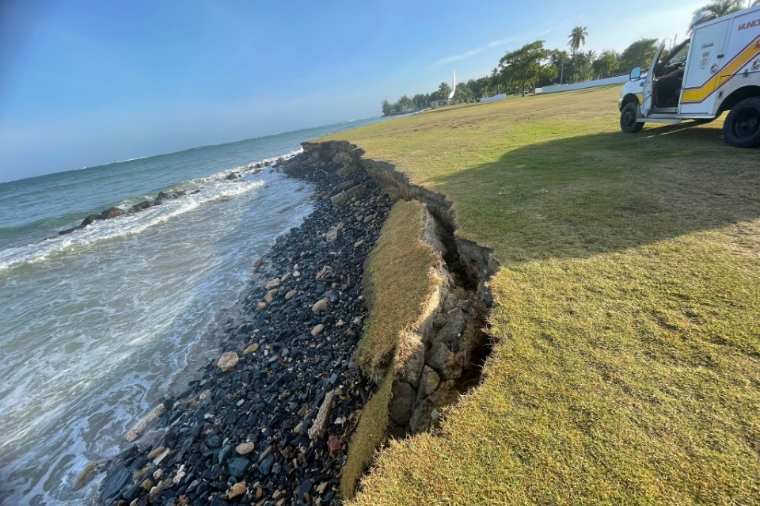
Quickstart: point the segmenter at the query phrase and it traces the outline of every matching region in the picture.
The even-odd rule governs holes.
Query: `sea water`
[[[217,353],[210,335],[251,279],[251,267],[280,234],[299,224],[310,211],[310,187],[269,168],[234,181],[224,179],[232,170],[259,161],[295,153],[304,140],[375,121],[363,120],[37,177],[0,184],[0,503],[11,505],[86,504],[96,493],[102,474],[78,492],[72,487],[87,463],[112,457],[127,445],[124,434],[166,397],[181,374],[203,365]],[[198,191],[135,214],[99,222],[61,237],[57,231],[78,225],[84,217],[114,206],[126,209],[163,191]]]

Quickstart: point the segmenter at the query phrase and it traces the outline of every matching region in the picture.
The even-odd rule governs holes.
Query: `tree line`
[[[632,43],[620,53],[613,50],[604,50],[598,54],[594,51],[583,51],[588,35],[587,26],[576,26],[568,36],[568,49],[546,49],[543,40],[532,42],[516,50],[507,52],[500,60],[490,75],[458,84],[453,99],[454,103],[476,102],[483,98],[505,93],[509,95],[524,95],[538,87],[554,84],[569,84],[626,74],[635,67],[648,68],[657,51],[659,40],[643,38]],[[434,92],[410,96],[404,95],[392,104],[387,100],[382,101],[382,110],[384,117],[427,108],[434,101],[447,99],[451,91],[450,86],[444,82]],[[760,0],[717,0],[696,11],[706,11],[720,17],[754,5],[760,5]]]

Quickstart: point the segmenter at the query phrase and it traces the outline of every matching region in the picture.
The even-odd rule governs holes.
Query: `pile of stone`
[[[64,235],[86,227],[97,221],[113,219],[129,213],[136,213],[141,212],[151,207],[160,205],[166,202],[183,196],[188,195],[187,191],[180,191],[172,193],[160,192],[155,200],[146,200],[133,206],[128,210],[116,207],[112,207],[103,211],[99,214],[92,214],[87,216],[79,225],[59,232],[59,235]],[[200,193],[200,190],[195,190],[188,194],[194,194]]]
[[[339,502],[336,493],[351,436],[357,424],[360,411],[375,389],[350,362],[369,312],[362,294],[363,269],[368,254],[378,237],[392,203],[364,173],[352,175],[351,181],[335,174],[340,165],[323,165],[318,169],[308,166],[308,156],[301,156],[294,174],[317,186],[315,210],[300,227],[279,238],[267,256],[254,264],[260,278],[239,304],[239,314],[225,323],[226,349],[181,396],[165,402],[154,414],[153,430],[165,430],[159,439],[131,446],[109,464],[101,495],[107,505],[218,505],[236,503],[261,505],[308,504],[331,504]],[[143,424],[130,436],[136,438],[149,424]]]

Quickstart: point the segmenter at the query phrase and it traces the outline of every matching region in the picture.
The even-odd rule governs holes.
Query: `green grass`
[[[423,224],[422,205],[415,201],[402,201],[395,204],[383,228],[381,235],[369,257],[367,272],[371,311],[365,331],[355,356],[356,362],[366,372],[373,376],[383,373],[390,363],[402,337],[403,331],[418,320],[423,305],[439,279],[433,267],[437,259],[431,246],[422,242]]]
[[[389,420],[389,407],[393,382],[397,370],[404,365],[406,348],[409,344],[409,331],[413,330],[427,301],[442,281],[434,268],[439,259],[431,246],[423,242],[423,206],[415,201],[400,201],[395,204],[370,255],[366,272],[371,311],[367,325],[355,355],[355,360],[365,373],[381,381],[380,387],[363,409],[357,429],[350,442],[347,462],[341,478],[341,492],[344,497],[352,497],[359,480],[384,440]]]
[[[700,127],[648,126],[637,136],[618,133],[615,88],[540,96],[434,111],[334,135],[366,149],[366,157],[390,161],[417,183],[446,195],[454,204],[459,234],[493,248],[502,266],[492,283],[496,302],[489,319],[497,342],[480,385],[446,413],[440,434],[417,436],[384,449],[351,504],[760,504],[760,207],[760,152],[728,148],[720,137],[720,121]]]

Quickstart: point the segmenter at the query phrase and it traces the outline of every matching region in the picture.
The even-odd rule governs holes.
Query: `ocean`
[[[0,184],[0,505],[85,505],[95,496],[101,475],[77,492],[72,487],[87,463],[110,458],[127,445],[124,435],[165,397],[173,395],[182,379],[217,355],[212,335],[250,281],[253,262],[267,251],[277,236],[300,224],[310,210],[311,188],[268,168],[235,181],[225,179],[230,172],[251,163],[296,153],[303,141],[378,121],[367,119],[59,173]],[[159,191],[176,192],[201,190],[144,211],[96,223],[68,235],[58,235],[58,231],[78,225],[84,217],[114,206],[126,209],[139,202],[155,198]]]

